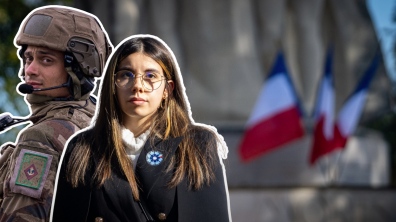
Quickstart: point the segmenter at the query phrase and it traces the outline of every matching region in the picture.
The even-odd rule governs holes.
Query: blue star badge
[[[154,165],[158,165],[162,162],[163,158],[163,155],[157,151],[151,151],[147,154],[146,158],[147,162],[151,165],[156,166]]]

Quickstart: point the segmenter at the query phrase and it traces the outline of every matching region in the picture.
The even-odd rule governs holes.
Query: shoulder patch
[[[14,172],[11,178],[10,185],[11,191],[15,193],[19,193],[35,198],[40,198],[43,188],[49,172],[53,156],[48,154],[25,149],[22,149],[17,159],[15,167]]]

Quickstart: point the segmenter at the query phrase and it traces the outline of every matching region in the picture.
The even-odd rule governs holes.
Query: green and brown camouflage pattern
[[[25,45],[32,45],[41,47],[45,47],[62,52],[78,53],[76,57],[84,74],[93,77],[100,77],[104,69],[107,59],[111,53],[113,48],[105,33],[104,29],[97,18],[92,14],[67,7],[52,6],[50,7],[42,7],[35,10],[29,14],[21,25],[20,29],[15,38],[15,43],[20,46]],[[81,44],[82,41],[91,43],[89,44]],[[91,48],[86,48],[92,44]]]
[[[0,162],[8,163],[0,173],[0,181],[2,173],[6,176],[0,183],[4,180],[3,188],[3,192],[0,209],[0,222],[40,222],[49,221],[49,216],[53,195],[56,174],[60,158],[66,141],[77,131],[90,125],[90,123],[95,111],[95,106],[89,99],[86,101],[79,101],[59,102],[53,101],[36,104],[32,104],[32,118],[33,125],[21,132],[17,143],[15,149],[8,144],[2,149],[13,151],[7,160],[0,160]],[[51,155],[52,157],[48,174],[41,192],[40,198],[35,198],[19,193],[15,193],[11,191],[11,178],[15,170],[18,170],[17,159],[22,149],[41,153],[45,155]],[[28,188],[34,192],[38,191],[33,188]],[[76,107],[84,107],[82,108],[74,108]]]
[[[4,144],[2,148],[1,147],[0,168],[0,188],[3,188],[4,180],[5,182],[5,177],[7,173],[7,170],[10,164],[11,160],[11,155],[14,151],[15,147],[13,144],[9,143],[8,144]],[[3,189],[0,189],[0,203],[2,202],[3,196]]]

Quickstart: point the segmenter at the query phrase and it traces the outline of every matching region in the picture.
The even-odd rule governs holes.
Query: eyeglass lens
[[[163,76],[157,73],[153,72],[147,72],[141,75],[137,75],[132,73],[131,71],[125,70],[121,70],[115,74],[115,82],[118,87],[123,88],[131,88],[134,83],[135,79],[140,77],[143,86],[148,90],[154,90],[158,89],[161,85],[162,84]]]

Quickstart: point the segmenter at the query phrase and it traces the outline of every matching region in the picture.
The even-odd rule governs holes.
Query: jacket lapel
[[[154,143],[149,139],[146,143],[138,159],[137,166],[135,172],[139,182],[139,185],[142,191],[140,196],[146,201],[150,212],[155,215],[158,212],[169,213],[173,204],[175,193],[175,188],[169,189],[167,185],[170,181],[173,175],[173,171],[166,173],[166,169],[169,165],[170,161],[184,137],[184,136],[165,140],[155,139]],[[162,154],[162,159],[158,164],[158,159],[154,158],[161,158]]]
[[[135,173],[138,176],[139,182],[145,193],[148,196],[154,185],[160,180],[164,179],[166,167],[169,165],[171,158],[175,153],[179,145],[184,137],[182,135],[181,137],[173,138],[165,140],[161,140],[157,138],[153,142],[148,139],[138,159]],[[158,158],[158,155],[162,155],[162,160],[158,164],[148,161],[147,158],[154,157]],[[168,183],[169,181],[164,182]]]
[[[163,212],[168,215],[173,205],[173,202],[175,198],[175,188],[170,189],[166,186],[172,177],[172,172],[165,173],[166,168],[181,142],[184,137],[179,137],[165,140],[161,140],[157,138],[152,142],[148,139],[138,159],[135,174],[137,178],[140,190],[140,197],[148,206],[149,213],[155,217],[159,212]],[[132,193],[128,181],[123,176],[118,173],[113,171],[110,179],[105,182],[103,188],[109,204],[113,205],[115,210],[122,221],[129,221],[125,218],[131,218],[130,216],[134,214],[139,214],[140,211],[133,199]],[[147,162],[147,156],[152,151],[162,154],[162,161],[157,165],[153,165]]]

